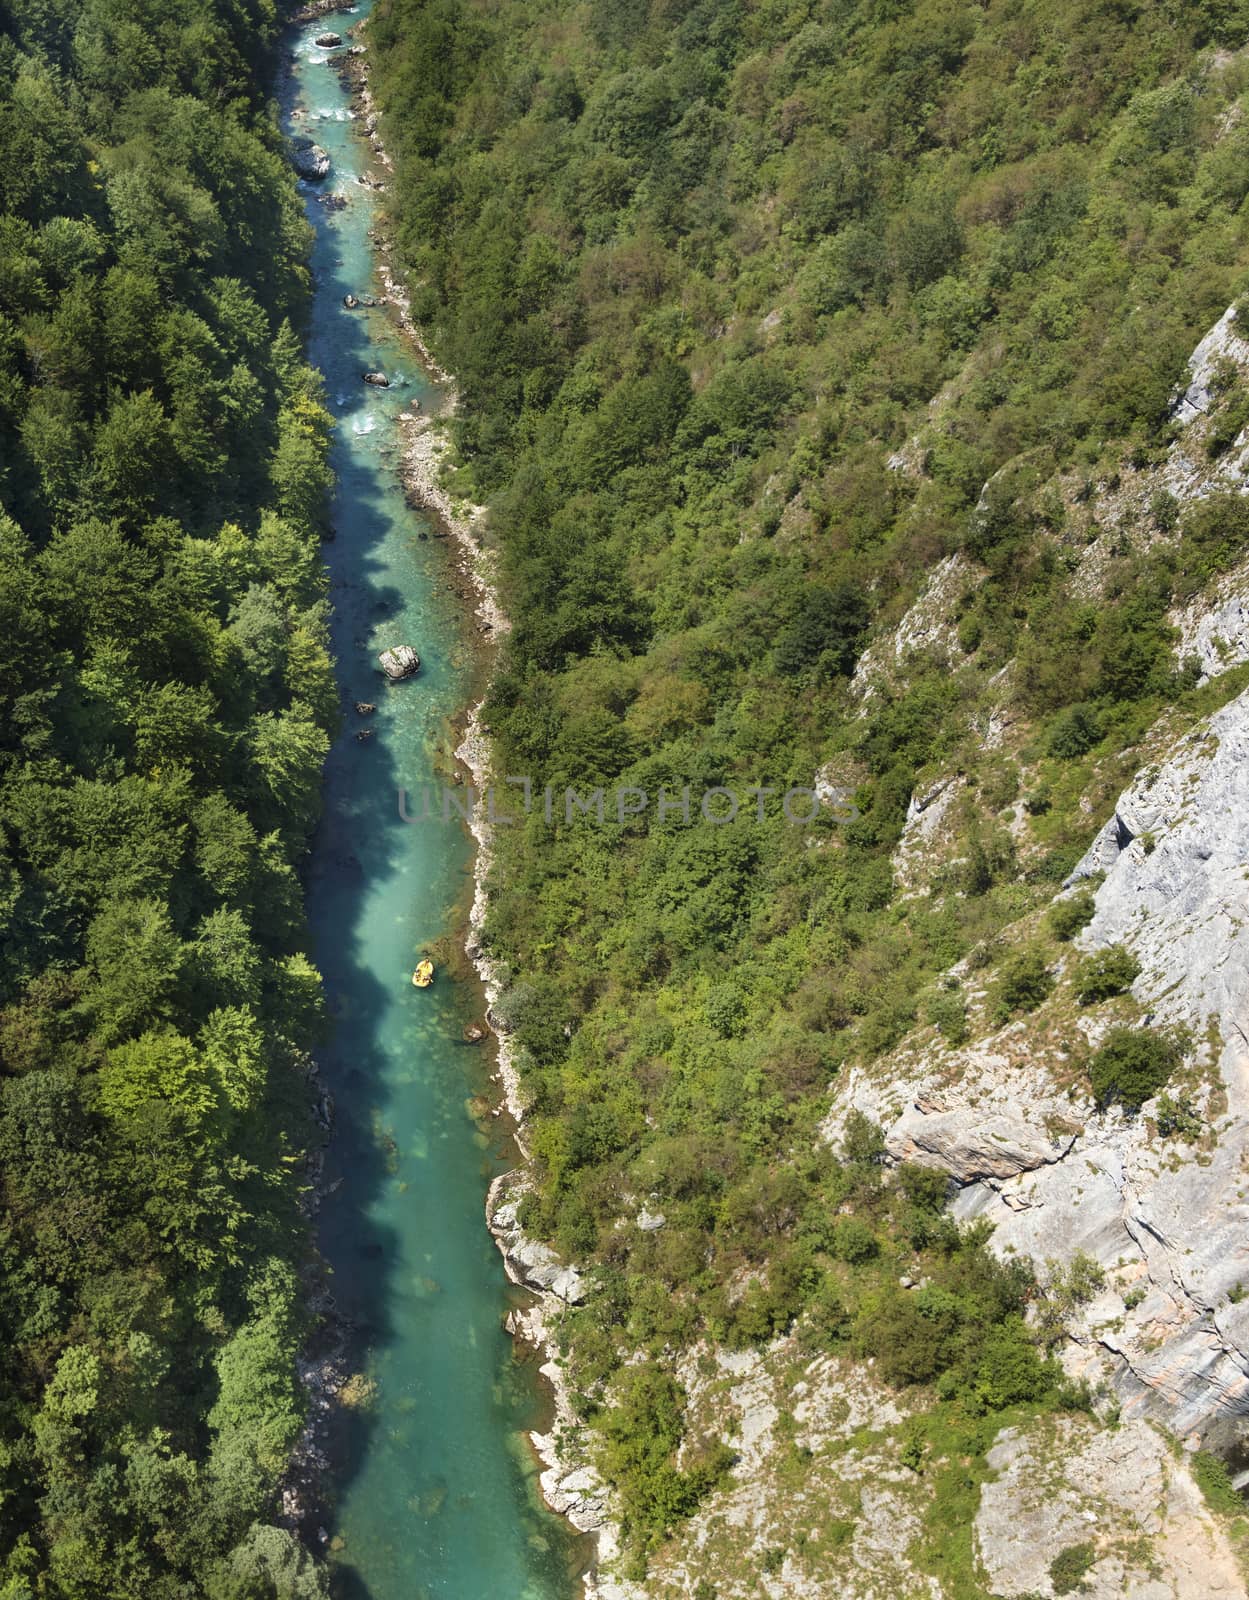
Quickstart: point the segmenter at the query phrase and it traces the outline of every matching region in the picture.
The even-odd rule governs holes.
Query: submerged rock
[[[301,177],[310,180],[321,180],[328,176],[331,164],[328,152],[310,139],[299,139],[294,141],[291,158],[294,168]]]
[[[377,387],[386,388],[390,387],[390,380],[383,372],[371,371],[363,373],[363,381],[367,384]]]
[[[463,1038],[466,1043],[477,1044],[485,1040],[488,1034],[487,1028],[481,1023],[474,1022],[467,1025],[463,1031]]]
[[[378,659],[383,671],[390,680],[399,681],[416,673],[420,665],[420,659],[416,650],[408,645],[398,645],[380,653]]]
[[[364,716],[369,715],[375,712],[376,708],[375,704],[367,702],[356,702],[354,708],[357,714]]]

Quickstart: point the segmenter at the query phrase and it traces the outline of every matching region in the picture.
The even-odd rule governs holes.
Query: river
[[[452,581],[453,553],[407,505],[396,471],[403,409],[438,396],[389,310],[345,310],[342,297],[381,294],[369,232],[377,221],[378,196],[355,180],[372,161],[329,54],[312,43],[323,31],[344,31],[367,13],[368,5],[299,29],[286,104],[287,132],[314,138],[332,157],[330,179],[308,187],[316,292],[311,351],[336,419],[334,541],[326,547],[344,725],[327,762],[324,808],[307,878],[314,947],[335,1025],[321,1067],[337,1108],[318,1231],[339,1307],[360,1331],[359,1362],[377,1384],[377,1402],[342,1428],[337,1507],[326,1527],[337,1594],[359,1600],[564,1600],[574,1589],[577,1547],[562,1522],[541,1507],[525,1430],[544,1420],[535,1373],[517,1359],[501,1324],[510,1291],[483,1216],[485,1188],[509,1157],[474,1121],[468,1101],[488,1087],[488,1055],[462,1042],[463,1028],[482,1008],[476,985],[441,972],[432,990],[418,991],[408,981],[418,954],[441,940],[446,953],[471,886],[472,844],[460,827],[404,824],[396,800],[400,785],[413,792],[448,773],[454,718],[469,703],[475,664],[465,608]],[[388,686],[376,666],[379,649],[410,642],[423,658],[417,678]],[[377,369],[392,378],[387,391],[364,386],[362,372]],[[317,203],[323,195],[342,195],[341,210]],[[356,701],[377,705],[371,717],[355,713]]]

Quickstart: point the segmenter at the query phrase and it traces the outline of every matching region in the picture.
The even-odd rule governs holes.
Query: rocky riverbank
[[[312,0],[312,3],[303,6],[291,13],[287,20],[291,26],[303,25],[332,13],[353,10],[355,5],[355,0]]]
[[[508,1278],[534,1296],[533,1304],[510,1313],[505,1324],[510,1335],[538,1352],[553,1397],[554,1419],[548,1432],[529,1435],[542,1467],[540,1486],[547,1505],[580,1532],[596,1537],[598,1560],[584,1579],[586,1600],[642,1600],[641,1590],[605,1577],[600,1569],[615,1560],[621,1547],[620,1528],[609,1513],[608,1490],[591,1463],[584,1428],[576,1410],[559,1355],[557,1333],[562,1310],[584,1298],[589,1286],[576,1269],[561,1262],[547,1246],[527,1235],[517,1220],[527,1181],[523,1165],[493,1182],[486,1201],[486,1222],[501,1253]],[[498,597],[493,560],[481,541],[485,508],[452,498],[443,481],[443,464],[451,445],[446,426],[458,403],[454,379],[435,361],[411,315],[409,299],[400,281],[391,241],[379,233],[374,239],[379,277],[397,320],[429,375],[444,388],[442,404],[436,416],[408,414],[399,419],[405,435],[400,471],[410,502],[432,516],[457,545],[460,565],[469,583],[479,634],[495,640],[511,627]],[[482,942],[493,853],[490,828],[480,807],[469,824],[475,841],[474,892],[464,947],[483,987],[497,1047],[496,1077],[520,1155],[527,1161],[524,1096],[505,1027],[497,1007],[503,983]],[[340,73],[351,88],[365,134],[382,166],[394,170],[378,129],[378,113],[367,82],[367,55],[355,55],[343,61]],[[479,705],[472,709],[456,755],[479,792],[491,779],[491,752]],[[359,42],[363,24],[351,32]]]

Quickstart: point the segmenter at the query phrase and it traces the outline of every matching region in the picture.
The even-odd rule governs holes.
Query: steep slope
[[[289,161],[267,108],[279,25],[273,5],[192,0],[5,0],[0,15],[0,1585],[6,1600],[275,1596],[312,1600],[326,1592],[314,1562],[274,1520],[276,1489],[304,1411],[295,1358],[302,1336],[311,1044],[321,1020],[319,980],[306,954],[297,868],[317,813],[320,771],[336,706],[318,541],[324,529],[329,421],[293,326],[306,305],[306,228]]]
[[[491,508],[483,524],[514,624],[486,710],[499,776],[524,774],[558,801],[494,836],[483,941],[532,1155],[516,1226],[577,1267],[575,1307],[547,1301],[569,1412],[561,1494],[586,1521],[612,1511],[628,1578],[662,1593],[1006,1593],[973,1525],[1003,1429],[1076,1459],[1122,1407],[1142,1462],[1158,1452],[1147,1416],[1235,1457],[1241,1411],[1239,937],[1244,841],[1237,756],[1243,736],[1246,356],[1236,305],[1246,266],[1242,22],[1228,13],[996,7],[620,7],[393,0],[371,24],[375,87],[396,164],[395,222],[418,318],[464,386],[447,489]],[[1168,1467],[1178,1521],[1150,1545],[1168,1593],[1192,1592],[1181,1530],[1190,1511],[1210,1527],[1212,1575],[1235,1565],[1183,1469]],[[883,1397],[839,1442],[794,1427],[801,1385],[865,1383]],[[717,826],[697,804],[713,788],[739,798],[735,821]],[[1090,1571],[1135,1536],[1110,1513]],[[1201,1455],[1200,1478],[1225,1515],[1236,1500]],[[779,797],[801,787],[822,803],[791,821]],[[602,819],[558,802],[604,788]],[[717,1396],[744,1386],[739,1419],[717,1414]],[[891,1491],[846,1497],[854,1473]]]

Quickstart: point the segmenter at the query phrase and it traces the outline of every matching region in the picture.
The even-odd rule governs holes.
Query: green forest
[[[932,1385],[931,1425],[977,1460],[989,1417],[1088,1404],[1051,1361],[1055,1327],[1089,1283],[1050,1284],[1046,1314],[1023,1320],[1043,1292],[1024,1265],[1001,1267],[978,1231],[954,1228],[939,1175],[910,1168],[884,1183],[879,1130],[863,1121],[837,1154],[817,1135],[836,1075],[882,1056],[915,1028],[951,1045],[1045,1003],[1061,951],[1093,910],[1089,895],[1047,908],[1133,767],[1121,756],[1164,711],[1181,725],[1244,685],[1243,672],[1199,691],[1165,613],[1241,556],[1249,527],[1243,501],[1216,494],[1185,511],[1165,492],[1109,554],[1101,599],[1074,580],[1103,492],[1166,454],[1172,398],[1196,341],[1249,284],[1248,10],[1220,0],[1177,6],[1144,0],[586,0],[380,0],[368,30],[386,143],[396,159],[394,223],[418,318],[460,388],[453,490],[485,504],[511,630],[485,707],[498,771],[556,787],[810,787],[820,771],[853,792],[858,818],[796,827],[748,807],[731,827],[656,817],[531,817],[497,836],[487,947],[510,981],[496,1011],[519,1054],[537,1182],[525,1224],[593,1274],[594,1292],[563,1324],[571,1376],[626,1511],[635,1571],[727,1469],[721,1453],[684,1437],[676,1357],[702,1339],[746,1349],[793,1328],[813,1349],[867,1356],[894,1386]],[[936,772],[968,775],[959,861],[920,893],[905,893],[890,863],[912,799]],[[864,695],[853,674],[871,640],[889,636],[934,568],[959,557],[954,651],[918,649]],[[1080,1071],[1099,1103],[1138,1107],[1175,1069],[1177,1044],[1126,1022]],[[1136,975],[1122,950],[1080,973],[1080,1005],[1103,1005]],[[1016,738],[1007,751],[985,748],[986,718],[1007,665]],[[1237,436],[1249,399],[1229,374],[1210,455]],[[987,1014],[942,974],[964,958],[990,985]],[[966,1518],[965,1484],[938,1503],[947,1528]],[[627,1225],[642,1201],[667,1217],[661,1232]],[[1002,942],[1002,931],[1031,917],[1028,943]],[[1023,804],[1023,838],[1002,825]],[[927,1287],[900,1294],[900,1270]]]
[[[297,1270],[303,1254],[308,1049],[320,1026],[320,984],[305,951],[297,864],[317,814],[320,771],[336,709],[319,547],[328,487],[328,419],[297,335],[308,297],[307,226],[271,108],[279,22],[272,0],[0,0],[0,1594],[7,1600],[263,1600],[323,1593],[309,1560],[272,1520],[274,1490],[304,1413],[293,1361],[303,1323]]]

